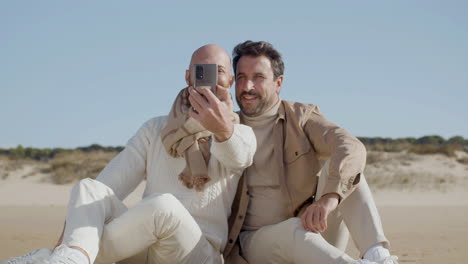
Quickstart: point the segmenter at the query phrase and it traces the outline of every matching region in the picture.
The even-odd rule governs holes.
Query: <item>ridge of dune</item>
[[[467,205],[468,201],[465,197],[468,189],[468,164],[458,160],[468,158],[468,152],[458,152],[456,157],[449,157],[439,154],[421,155],[403,152],[385,152],[369,151],[368,160],[365,172],[366,178],[373,192],[378,205],[397,205],[401,206],[418,205]],[[0,160],[0,206],[61,205],[66,205],[73,183],[63,184],[55,184],[50,170],[45,169],[49,166],[45,162],[29,161],[11,161],[5,158]],[[141,199],[144,188],[144,182],[125,201],[131,204]]]

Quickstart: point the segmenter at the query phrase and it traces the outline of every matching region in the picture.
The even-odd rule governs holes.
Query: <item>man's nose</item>
[[[251,90],[255,89],[254,84],[252,80],[247,80],[243,88],[243,90],[247,91],[251,91]]]

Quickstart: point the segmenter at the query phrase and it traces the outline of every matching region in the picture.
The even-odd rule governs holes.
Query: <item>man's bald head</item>
[[[230,57],[226,50],[219,46],[215,44],[207,44],[197,49],[192,55],[190,63],[190,66],[197,63],[209,63],[221,65],[230,71]]]
[[[231,60],[229,55],[226,50],[219,46],[215,44],[207,44],[197,49],[192,55],[190,63],[189,68],[186,72],[186,80],[188,85],[190,85],[190,68],[195,64],[218,64],[218,84],[224,87],[230,88],[232,84],[233,78],[231,74]]]

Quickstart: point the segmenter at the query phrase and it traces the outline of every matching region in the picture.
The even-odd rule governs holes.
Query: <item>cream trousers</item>
[[[77,246],[83,249],[88,253],[92,263],[165,263],[221,263],[220,253],[215,250],[203,235],[197,223],[181,203],[172,194],[153,194],[129,209],[116,197],[111,189],[99,181],[90,179],[83,179],[73,187],[67,213],[63,244],[70,246]]]
[[[254,231],[245,231],[240,234],[240,238],[242,253],[248,262],[257,264],[266,263],[306,263],[329,264],[356,263],[351,257],[344,253],[346,248],[350,233],[359,251],[361,256],[372,246],[382,242],[384,247],[389,247],[389,243],[384,234],[379,214],[367,183],[363,175],[361,175],[360,181],[353,193],[340,203],[337,209],[328,216],[328,230],[321,234],[307,231],[303,228],[301,220],[297,218],[291,218],[278,224],[266,226]],[[324,167],[319,180],[316,199],[319,199],[326,184],[327,166]]]

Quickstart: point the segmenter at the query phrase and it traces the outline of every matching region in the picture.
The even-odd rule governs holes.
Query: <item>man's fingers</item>
[[[198,121],[199,119],[199,113],[198,113],[192,108],[190,108],[189,112],[189,116],[193,118]]]
[[[307,230],[306,221],[305,223],[305,218],[306,212],[305,212],[301,215],[300,219],[305,230]]]
[[[193,108],[198,112],[200,112],[203,108],[197,100],[195,100],[195,98],[191,95],[190,94],[189,98],[188,98],[192,107]]]
[[[314,213],[312,223],[313,227],[316,231],[320,231],[320,217],[321,213],[320,211],[322,210],[316,210],[318,209],[317,207],[315,211],[314,209]]]
[[[306,210],[301,217],[301,219],[303,226],[305,230],[310,231],[309,227],[308,226],[307,219],[309,212],[308,214],[308,210]]]
[[[230,100],[231,96],[230,97],[230,92],[229,88],[224,87],[220,85],[217,85],[216,92],[218,98],[222,101]]]
[[[323,210],[323,212],[321,216],[321,224],[322,232],[324,232],[327,228],[327,224],[328,212],[325,210]]]
[[[319,226],[317,227],[320,232],[323,232],[324,230],[324,226],[323,222],[324,216],[325,214],[324,209],[322,206],[319,211],[320,211],[320,212],[317,224]]]
[[[230,89],[219,85],[217,85],[217,96],[221,102],[224,102],[233,112],[233,106],[234,106],[232,98],[230,91]]]
[[[202,96],[196,89],[189,89],[190,93],[189,99],[192,103],[193,100],[194,102],[198,103],[199,106],[204,108],[208,107],[208,103],[207,99]],[[201,110],[201,108],[199,109],[196,108],[197,112],[199,110]]]
[[[206,99],[210,105],[215,105],[219,103],[220,103],[219,99],[215,96],[211,90],[212,89],[206,88],[208,87],[204,87],[200,89],[198,89],[199,93],[204,95],[206,98]]]
[[[309,210],[311,209],[307,210],[306,223],[307,229],[310,231],[315,232],[315,229],[313,225],[313,220],[314,210],[312,209],[313,210]]]

